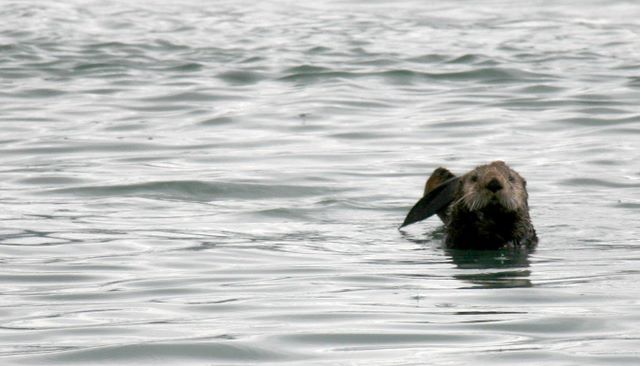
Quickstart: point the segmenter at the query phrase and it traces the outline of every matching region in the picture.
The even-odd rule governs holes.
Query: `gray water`
[[[165,365],[269,364],[340,365],[638,365],[640,361],[640,199],[640,5],[632,1],[438,2],[330,1],[301,3],[286,1],[145,2],[127,1],[32,1],[0,1],[0,365],[146,364]],[[442,226],[435,217],[399,232],[397,227],[420,194],[428,173],[441,164],[458,173],[496,159],[503,159],[528,179],[531,214],[541,241],[535,251],[450,251],[442,247]]]

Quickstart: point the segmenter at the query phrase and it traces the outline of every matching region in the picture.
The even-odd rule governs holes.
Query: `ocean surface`
[[[640,3],[633,1],[306,1],[192,1],[2,0],[0,8],[0,365],[609,365],[640,365]],[[396,229],[420,195],[428,173],[442,165],[459,174],[492,160],[504,160],[528,180],[530,211],[541,242],[534,251],[456,251],[444,249],[442,225],[436,217],[400,230]]]

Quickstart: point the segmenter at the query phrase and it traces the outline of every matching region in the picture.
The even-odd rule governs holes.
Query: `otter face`
[[[516,172],[510,168],[502,161],[495,161],[487,165],[479,166],[462,177],[462,183],[463,195],[462,200],[465,206],[471,211],[480,210],[490,205],[498,205],[509,211],[515,211],[527,208],[527,202],[526,181]]]

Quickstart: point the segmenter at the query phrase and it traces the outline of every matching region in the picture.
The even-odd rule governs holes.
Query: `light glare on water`
[[[299,5],[282,1],[197,3],[66,1],[5,1],[0,8],[0,124],[3,132],[0,138],[0,363],[4,365],[135,364],[180,364],[447,365],[454,364],[637,365],[640,334],[638,224],[640,88],[640,8],[634,2],[537,2],[530,5],[483,1],[428,4],[410,0],[397,3],[350,1]],[[541,242],[535,250],[459,251],[442,248],[443,230],[435,217],[398,232],[403,216],[420,196],[426,175],[441,164],[458,173],[501,158],[527,178],[532,218]]]

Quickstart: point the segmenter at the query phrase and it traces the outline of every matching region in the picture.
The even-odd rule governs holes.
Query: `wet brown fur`
[[[455,177],[455,175],[445,168],[440,167],[435,170],[428,179],[425,185],[424,195],[426,195],[438,186],[449,179]],[[446,213],[447,211],[446,208],[437,212],[437,214],[443,222],[446,222]]]
[[[534,246],[538,240],[529,215],[528,198],[525,179],[501,161],[495,161],[489,164],[479,166],[461,177],[452,202],[437,213],[445,224],[447,234],[446,245],[451,248],[486,249],[495,249],[507,246],[525,245]],[[440,167],[435,170],[429,178],[425,186],[425,195],[447,180],[456,176],[444,168]]]

